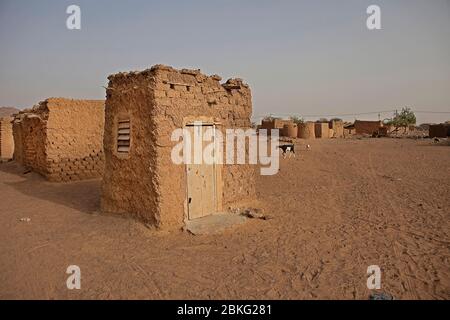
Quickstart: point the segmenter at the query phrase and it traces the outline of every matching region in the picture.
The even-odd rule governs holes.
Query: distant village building
[[[328,138],[330,137],[330,133],[329,124],[328,122],[316,122],[315,125],[315,137],[318,138]]]
[[[267,130],[267,135],[271,135],[271,130],[276,129],[280,130],[279,131],[279,136],[284,136],[288,137],[289,136],[293,137],[294,133],[294,130],[296,130],[296,126],[293,120],[289,119],[290,120],[275,118],[266,118],[268,119],[263,119],[260,126],[258,126],[258,129],[263,129]]]
[[[448,123],[443,123],[439,124],[433,124],[429,126],[429,137],[432,138],[439,137],[437,138],[442,138],[449,137],[450,135],[450,124]]]
[[[23,111],[16,115],[13,122],[14,149],[14,159],[19,163],[39,173],[51,181],[69,181],[101,177],[103,171],[104,164],[103,143],[104,119],[104,101],[94,100],[77,100],[58,98],[49,98],[31,109]]]
[[[250,87],[240,79],[231,79],[222,84],[220,76],[206,76],[198,70],[177,70],[169,66],[157,65],[143,72],[120,73],[110,76],[107,91],[104,145],[106,162],[102,190],[101,210],[138,218],[145,223],[166,229],[179,228],[187,221],[224,211],[231,207],[238,207],[255,198],[255,166],[248,164],[176,164],[171,160],[172,148],[180,142],[171,141],[171,134],[177,129],[185,129],[189,132],[205,132],[209,129],[219,131],[225,135],[225,130],[231,128],[245,130],[251,128],[252,101]]]
[[[14,150],[14,143],[12,131],[12,125],[11,121],[14,119],[11,117],[3,117],[1,118],[0,119],[0,161],[3,160],[8,160],[12,159]]]
[[[280,132],[282,133],[280,135],[285,137],[292,138],[297,138],[298,134],[298,128],[296,123],[290,122],[291,123],[284,124],[283,128]]]
[[[374,137],[386,137],[388,136],[390,132],[389,133],[389,128],[385,126],[381,127],[380,127],[377,132],[376,131]]]
[[[307,139],[322,138],[344,138],[344,124],[342,120],[335,119],[330,121],[304,122],[301,122],[297,124],[291,119],[287,120],[275,118],[262,119],[261,125],[258,126],[258,129],[267,129],[269,135],[271,129],[279,129],[279,135],[282,137]]]
[[[335,138],[343,138],[344,136],[344,124],[342,120],[330,120],[329,123],[329,127],[330,131],[329,136]]]
[[[269,118],[267,119],[263,119],[261,124],[261,128],[264,129],[270,130],[271,129],[283,129],[284,125],[288,124],[292,124],[293,122],[292,120],[288,120],[275,118]]]
[[[344,123],[344,127],[343,131],[344,137],[349,137],[355,134],[355,128],[354,123],[346,123],[348,122]]]
[[[371,135],[375,132],[378,132],[378,129],[383,126],[383,125],[382,121],[365,121],[357,120],[354,122],[355,132],[357,134],[366,134]]]
[[[305,122],[298,124],[298,138],[305,139],[315,139],[315,123],[310,121],[306,121],[308,122]]]

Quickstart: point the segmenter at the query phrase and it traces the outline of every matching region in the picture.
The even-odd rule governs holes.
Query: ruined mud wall
[[[3,117],[1,118],[0,119],[0,159],[12,159],[14,150],[14,143],[12,129],[12,125],[11,121],[14,119],[10,117]]]
[[[48,118],[46,126],[47,134],[46,147],[47,159],[47,176],[50,181],[69,181],[102,177],[104,166],[103,137],[104,129],[104,101],[94,100],[76,100],[57,98],[47,99]]]
[[[17,116],[13,121],[12,126],[13,130],[14,150],[13,155],[13,159],[20,164],[24,165],[24,155],[23,132],[21,120],[20,122]]]
[[[374,131],[375,132],[379,130],[377,129],[382,126],[382,122],[380,121],[364,121],[356,120],[354,124],[356,134],[367,134],[372,135]]]
[[[186,166],[174,164],[171,159],[171,150],[178,142],[171,141],[170,136],[175,129],[182,128],[188,123],[197,120],[216,123],[217,129],[223,132],[228,128],[238,128],[247,129],[251,127],[250,117],[252,112],[251,93],[249,87],[239,79],[231,79],[222,85],[220,76],[206,76],[198,70],[176,70],[170,67],[158,65],[146,71],[135,73],[122,73],[108,77],[110,81],[107,91],[105,139],[106,167],[102,192],[102,207],[105,211],[134,214],[146,222],[162,227],[180,227],[186,217]],[[224,209],[255,198],[254,165],[231,165],[223,164],[220,171],[223,181],[223,188],[219,195]],[[116,154],[116,136],[114,127],[118,117],[128,117],[131,121],[129,154],[125,155]]]
[[[344,137],[350,137],[355,134],[355,129],[353,128],[344,128],[343,134],[344,132]]]
[[[344,125],[343,121],[333,120],[332,119],[329,123],[329,128],[333,130],[332,133],[333,134],[329,136],[331,137],[338,138],[342,138],[344,135]]]
[[[36,112],[37,108],[36,108],[19,113],[14,119],[13,124],[13,134],[15,147],[14,152],[14,160],[24,166],[30,168],[43,175],[47,175],[46,164],[46,153],[45,149],[46,133],[46,129],[45,114],[40,114],[40,112]]]
[[[16,116],[13,126],[14,138],[16,145],[14,159],[23,165],[43,175],[50,181],[72,181],[100,177],[103,172],[104,163],[103,146],[104,116],[104,102],[95,100],[75,100],[59,98],[49,98],[31,109]]]

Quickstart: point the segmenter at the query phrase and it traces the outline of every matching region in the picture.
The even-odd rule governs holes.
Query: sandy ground
[[[302,152],[297,157],[281,161],[281,171],[277,176],[258,176],[258,191],[263,209],[273,220],[252,220],[218,235],[194,236],[184,232],[164,232],[148,229],[136,221],[99,214],[99,180],[64,184],[48,183],[34,173],[23,174],[23,170],[13,163],[0,164],[0,298],[87,299],[135,298],[142,299],[322,299],[367,299],[369,291],[366,287],[368,265],[379,265],[382,270],[382,289],[390,293],[397,299],[450,299],[450,146],[433,146],[430,141],[418,141],[407,139],[371,139],[367,140],[334,140],[312,141],[312,151]],[[81,269],[81,290],[68,290],[66,286],[66,267],[77,264]],[[20,222],[23,217],[29,217],[31,222]]]

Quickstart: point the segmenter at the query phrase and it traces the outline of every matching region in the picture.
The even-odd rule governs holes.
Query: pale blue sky
[[[141,70],[158,63],[168,64],[178,68],[199,68],[207,74],[217,73],[224,78],[241,77],[250,84],[253,92],[254,115],[277,114],[321,115],[350,114],[395,109],[406,105],[422,111],[450,111],[450,0],[347,0],[269,1],[222,0],[184,1],[44,0],[34,1],[16,0],[10,1],[0,0],[0,106],[28,107],[50,96],[97,99],[104,99],[108,75],[120,71]],[[71,4],[80,5],[82,14],[82,29],[77,31],[66,30],[66,7]],[[366,9],[371,3],[381,6],[382,30],[370,31],[366,28]],[[450,120],[450,114],[432,114],[418,113],[419,122]],[[378,115],[359,115],[344,118],[374,119]]]

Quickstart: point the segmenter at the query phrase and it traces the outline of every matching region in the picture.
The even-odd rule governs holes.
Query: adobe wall
[[[104,163],[103,140],[104,126],[104,101],[98,100],[76,100],[57,98],[47,100],[48,117],[47,124],[47,145],[46,143],[48,176],[49,180],[54,181],[64,181],[88,179],[101,177],[103,175]]]
[[[24,154],[23,133],[23,129],[21,128],[22,124],[19,120],[18,116],[16,116],[13,121],[12,123],[13,133],[14,149],[13,154],[13,159],[20,164],[24,165]]]
[[[267,131],[267,135],[270,135],[272,129],[279,129],[279,135],[282,136],[288,136],[288,130],[283,128],[286,126],[290,126],[291,127],[295,125],[293,121],[294,120],[273,119],[263,119],[260,126],[258,127],[261,129],[266,129]],[[292,130],[291,128],[291,134],[292,132],[293,128]]]
[[[118,213],[135,217],[149,224],[156,224],[159,218],[160,212],[158,205],[159,197],[157,186],[159,178],[156,171],[156,132],[157,128],[154,113],[156,79],[149,73],[118,74],[109,76],[109,83],[106,91],[105,114],[104,148],[105,156],[105,169],[102,186],[101,207],[104,212]],[[126,119],[130,119],[131,128],[130,137],[130,147],[128,155],[121,155],[117,153],[116,135],[119,119]]]
[[[291,123],[289,124],[285,124],[280,132],[281,134],[281,136],[292,138],[297,138],[298,134],[298,129],[297,124]]]
[[[318,138],[329,138],[330,136],[330,131],[328,122],[322,122],[324,123],[316,122],[315,125],[315,137]]]
[[[14,143],[12,131],[12,125],[11,121],[14,119],[10,117],[3,117],[1,118],[0,119],[0,160],[3,159],[12,159],[14,150]]]
[[[104,165],[103,142],[104,120],[104,102],[96,100],[77,100],[58,98],[51,98],[41,102],[30,110],[23,112],[16,116],[13,126],[14,138],[17,147],[14,156],[15,160],[41,174],[51,181],[70,181],[102,177]]]
[[[379,130],[377,129],[382,126],[382,122],[380,121],[364,121],[356,120],[354,124],[356,134],[367,134],[372,135],[374,131],[375,132]]]
[[[298,138],[307,139],[315,139],[315,123],[313,122],[303,122],[305,123],[300,123],[298,126]]]
[[[221,85],[219,76],[206,76],[198,70],[177,70],[167,66],[157,65],[143,72],[121,73],[110,76],[107,90],[105,134],[104,143],[106,165],[102,188],[102,210],[134,216],[147,223],[163,228],[180,228],[187,217],[186,184],[186,166],[174,164],[171,159],[172,148],[179,142],[173,142],[170,138],[173,131],[194,120],[200,120],[217,123],[217,129],[223,131],[229,128],[238,128],[247,129],[251,127],[250,117],[252,112],[251,92],[248,86],[239,79],[231,79]],[[223,181],[223,188],[219,195],[222,199],[221,204],[224,210],[254,198],[256,194],[254,177],[255,169],[253,165],[229,165],[223,164],[220,171]],[[130,146],[128,154],[123,155],[117,152],[116,136],[117,124],[120,118],[130,118]]]
[[[272,119],[268,120],[269,119],[263,119],[261,124],[261,128],[266,129],[283,129],[284,125],[288,125],[293,124],[293,121],[291,120],[276,119]]]
[[[21,112],[17,115],[15,117],[13,121],[13,133],[15,148],[13,157],[15,161],[26,167],[30,168],[43,175],[46,175],[46,158],[45,145],[44,141],[46,141],[46,123],[41,119],[39,114],[34,114],[33,109]]]
[[[333,120],[329,122],[329,128],[333,130],[332,132],[332,136],[331,134],[330,137],[341,138],[344,136],[344,125],[343,121]]]
[[[390,132],[388,127],[384,126],[378,129],[378,136],[384,137],[388,136]]]
[[[356,134],[355,129],[354,127],[349,127],[345,128],[345,126],[343,130],[344,137],[347,137],[345,138],[351,137],[351,136]]]
[[[429,128],[429,137],[431,138],[440,137],[442,138],[450,136],[450,124],[437,124],[435,125],[430,125]]]

